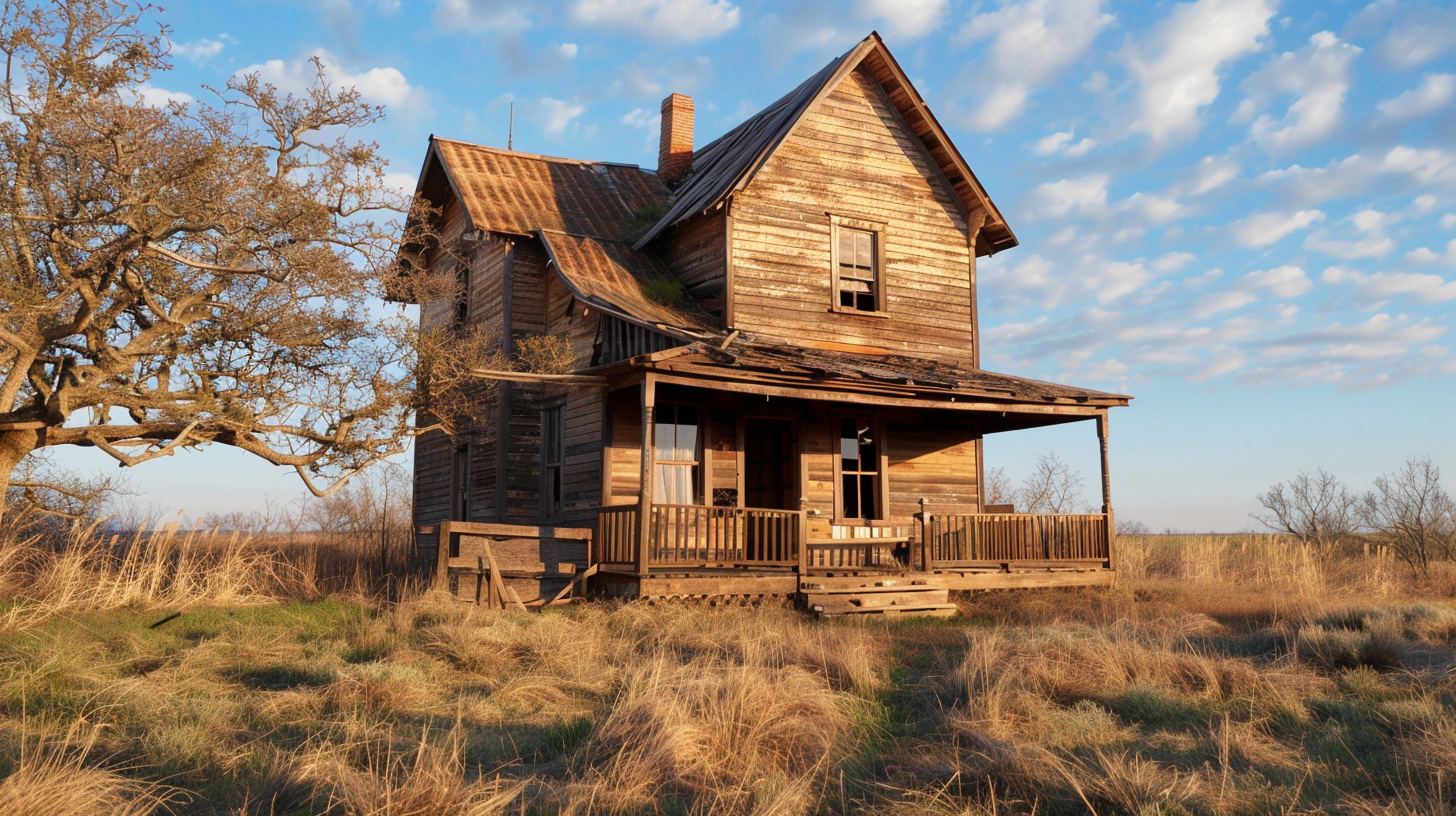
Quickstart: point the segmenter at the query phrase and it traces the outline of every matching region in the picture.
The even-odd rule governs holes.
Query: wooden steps
[[[956,605],[949,602],[949,590],[942,586],[935,586],[923,580],[913,580],[895,577],[851,576],[808,577],[800,583],[800,592],[805,608],[822,617],[865,614],[951,617],[958,613]]]

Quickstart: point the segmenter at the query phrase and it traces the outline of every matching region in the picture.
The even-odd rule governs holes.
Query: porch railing
[[[1108,561],[1110,557],[1108,516],[1104,514],[928,514],[926,521],[927,550],[933,566],[968,566],[1033,561]]]
[[[767,566],[791,566],[799,564],[802,530],[802,511],[672,504],[656,504],[651,507],[647,538],[647,563],[649,568],[665,566],[693,567],[746,565]],[[619,564],[637,564],[640,518],[638,505],[616,505],[599,508],[599,562]]]

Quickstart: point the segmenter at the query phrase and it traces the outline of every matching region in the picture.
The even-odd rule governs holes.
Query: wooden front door
[[[745,421],[745,441],[744,506],[755,508],[797,510],[799,497],[798,464],[793,420],[769,418],[750,418]]]

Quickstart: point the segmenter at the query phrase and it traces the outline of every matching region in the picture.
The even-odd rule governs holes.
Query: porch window
[[[840,499],[841,519],[882,519],[879,443],[872,423],[864,419],[846,417],[841,419],[840,449]]]
[[[547,516],[555,515],[561,511],[563,502],[562,466],[564,458],[564,428],[563,407],[557,406],[541,411],[542,513]]]
[[[833,308],[837,311],[872,313],[883,311],[882,258],[883,230],[870,224],[838,218],[831,218],[833,283],[835,302]]]
[[[698,408],[692,405],[664,404],[657,407],[654,440],[653,502],[661,504],[699,504],[700,441]]]

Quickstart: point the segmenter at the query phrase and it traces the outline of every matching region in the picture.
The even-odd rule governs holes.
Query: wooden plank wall
[[[451,466],[454,444],[452,438],[438,430],[418,437],[415,444],[413,521],[417,528],[434,526],[448,517],[450,509]],[[441,208],[441,243],[453,247],[458,246],[465,226],[465,219],[458,200],[452,198]],[[454,320],[455,303],[450,297],[421,304],[421,328],[425,330],[447,327]],[[417,552],[422,557],[432,556],[438,536],[430,534],[416,537]],[[434,271],[443,272],[452,268],[455,261],[452,255],[437,251],[431,261]],[[427,414],[419,414],[416,419],[418,426],[427,426],[435,421]]]
[[[414,521],[417,527],[434,527],[450,517],[454,451],[459,445],[470,445],[469,501],[470,521],[495,522],[495,491],[496,405],[493,398],[482,397],[473,423],[452,437],[436,430],[418,439],[415,446]],[[467,323],[483,326],[486,332],[499,338],[503,329],[502,297],[504,278],[508,271],[511,245],[505,238],[489,235],[470,241],[464,240],[465,220],[458,200],[452,199],[442,207],[441,243],[453,248],[453,253],[439,252],[431,261],[442,271],[453,268],[458,258],[468,264],[469,289]],[[454,298],[445,298],[421,305],[422,329],[449,328],[457,318]],[[416,537],[421,556],[427,556],[436,544],[435,535]],[[431,422],[426,415],[420,422]]]
[[[978,511],[978,470],[976,460],[976,431],[959,423],[955,425],[939,423],[930,420],[913,423],[896,423],[893,418],[886,424],[887,450],[889,460],[888,483],[891,515],[897,520],[910,519],[920,510],[918,500],[925,497],[934,513],[973,513]]]
[[[627,388],[611,393],[609,400],[610,420],[610,443],[607,448],[610,464],[610,482],[608,498],[603,504],[629,504],[637,501],[641,472],[641,398],[638,388]]]
[[[798,128],[733,204],[734,328],[785,338],[866,344],[906,353],[970,358],[972,347],[970,260],[966,220],[949,185],[872,77],[860,68],[844,81]],[[830,227],[827,213],[886,224],[884,282],[888,319],[831,312]]]
[[[602,411],[604,392],[600,389],[579,388],[571,390],[564,404],[565,458],[563,465],[563,514],[559,523],[579,527],[595,527],[596,507],[601,504],[603,451],[602,446]]]
[[[679,226],[665,245],[664,261],[694,299],[709,313],[721,317],[724,306],[725,246],[725,214],[720,210],[696,218]]]

